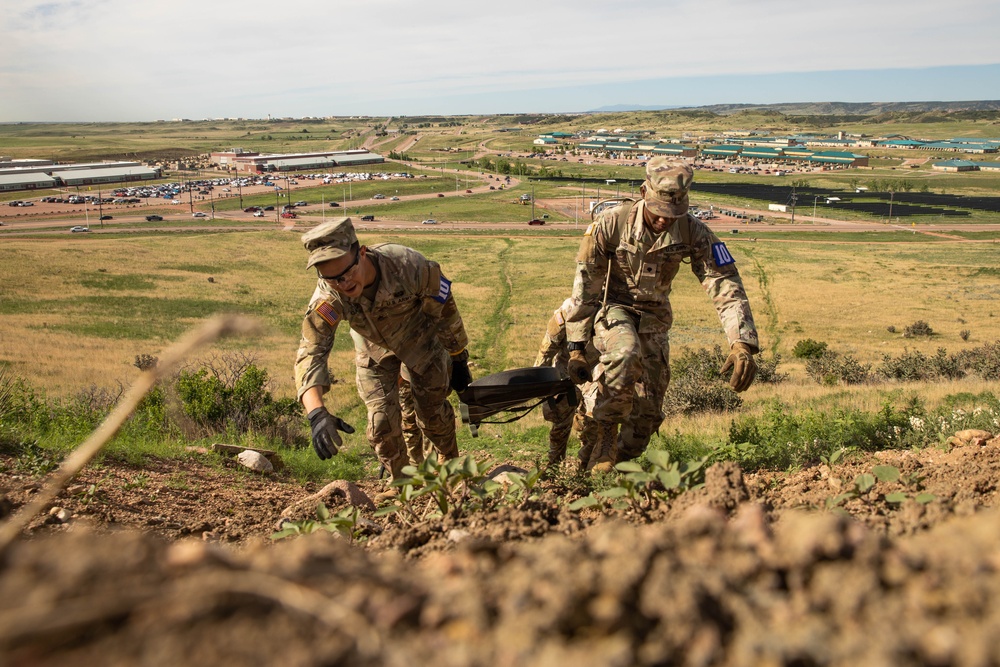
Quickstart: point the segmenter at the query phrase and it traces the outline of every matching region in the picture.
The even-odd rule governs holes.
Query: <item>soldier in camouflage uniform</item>
[[[458,456],[454,411],[447,399],[450,390],[463,391],[472,379],[467,365],[467,335],[447,278],[437,264],[412,249],[392,243],[369,247],[360,245],[349,217],[321,224],[301,237],[309,256],[307,268],[315,267],[319,279],[302,324],[302,338],[294,365],[298,395],[309,416],[314,448],[322,460],[333,456],[342,444],[338,430],[354,431],[326,410],[322,399],[333,381],[327,363],[337,327],[343,322],[350,326],[354,342],[357,387],[368,411],[366,436],[394,482],[401,477],[401,470],[408,462],[402,431],[399,381],[404,365],[408,371],[417,423],[442,460]]]
[[[582,391],[577,388],[577,407],[571,406],[565,395],[553,404],[547,401],[542,404],[543,418],[552,424],[549,436],[548,464],[557,465],[565,458],[569,436],[572,430],[576,430],[581,442],[579,458],[581,468],[588,468],[593,450],[596,425],[586,414]],[[559,370],[563,376],[567,376],[567,364],[569,356],[566,337],[565,314],[572,307],[572,301],[568,298],[560,308],[556,309],[549,321],[534,364],[536,367],[551,366]],[[591,345],[587,347],[587,357],[592,367],[596,364],[599,356],[595,348]]]
[[[688,165],[658,156],[648,162],[641,200],[602,211],[586,231],[577,260],[577,270],[573,290],[573,308],[566,315],[570,354],[568,373],[577,383],[591,379],[584,350],[592,338],[602,357],[593,379],[598,387],[591,415],[599,424],[595,471],[611,471],[615,463],[641,455],[663,420],[662,401],[669,382],[669,332],[673,319],[669,296],[672,282],[685,259],[716,307],[731,350],[722,372],[732,371],[730,385],[736,392],[747,390],[756,375],[754,356],[759,350],[758,337],[746,293],[734,260],[724,244],[703,222],[688,213],[688,193],[694,172]]]

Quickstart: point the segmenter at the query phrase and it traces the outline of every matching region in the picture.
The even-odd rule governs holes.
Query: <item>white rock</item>
[[[273,472],[273,467],[269,460],[259,453],[254,451],[247,450],[240,453],[236,458],[242,465],[258,472],[268,473]]]

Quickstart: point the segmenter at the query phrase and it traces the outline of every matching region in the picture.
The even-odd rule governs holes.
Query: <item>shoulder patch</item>
[[[322,301],[316,308],[316,313],[331,326],[336,326],[339,317],[330,303],[326,301]]]
[[[452,283],[442,274],[440,277],[439,290],[438,294],[433,298],[440,303],[444,304],[447,300],[450,294],[450,288]]]
[[[720,267],[735,263],[735,259],[731,255],[723,242],[713,243],[711,247],[714,261],[716,265]]]
[[[565,318],[561,310],[562,309],[557,309],[554,313],[555,318],[559,325],[561,326],[565,325]]]

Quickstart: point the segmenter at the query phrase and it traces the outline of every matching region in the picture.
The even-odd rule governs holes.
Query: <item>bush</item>
[[[744,401],[728,386],[727,379],[722,377],[719,371],[728,356],[717,344],[712,350],[703,348],[682,353],[671,364],[671,382],[665,395],[663,409],[666,415],[690,414],[707,411],[726,411],[738,409]]]
[[[250,356],[231,355],[209,361],[206,366],[194,372],[182,370],[177,379],[176,388],[186,415],[208,432],[241,434],[249,432],[261,432],[272,437],[277,437],[287,444],[297,444],[297,438],[293,436],[292,418],[302,414],[299,403],[293,399],[274,400],[269,390],[270,381],[267,372],[257,367]]]
[[[827,352],[827,343],[816,341],[812,339],[805,339],[797,342],[793,349],[793,357],[803,359],[814,359],[822,357]]]
[[[987,381],[1000,380],[1000,341],[995,341],[975,348],[959,352],[956,356],[956,362],[960,368],[972,373]]]
[[[870,365],[862,364],[850,355],[843,355],[828,350],[824,355],[816,359],[809,359],[806,364],[807,374],[821,384],[827,385],[846,384],[850,385],[871,382]]]
[[[934,333],[928,323],[922,320],[919,320],[904,328],[904,337],[925,336],[930,336]]]
[[[736,459],[745,470],[768,469],[784,469],[817,461],[841,449],[857,449],[871,451],[889,448],[903,448],[925,443],[927,437],[915,431],[915,425],[925,414],[918,400],[914,399],[902,408],[896,408],[887,402],[880,411],[872,413],[854,409],[838,409],[828,412],[807,409],[796,414],[791,413],[788,407],[776,400],[771,402],[761,416],[744,416],[733,421],[730,427],[728,442],[717,450],[716,457]]]
[[[885,355],[877,373],[884,378],[906,381],[912,381],[946,379],[951,380],[962,378],[966,374],[956,357],[949,356],[944,348],[939,348],[933,357],[928,357],[918,351],[907,351],[899,357],[895,358]]]

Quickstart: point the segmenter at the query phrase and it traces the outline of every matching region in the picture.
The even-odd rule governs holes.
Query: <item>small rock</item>
[[[459,529],[453,529],[448,532],[447,538],[449,542],[458,543],[462,542],[470,537],[470,533],[467,531]]]
[[[346,480],[336,480],[326,485],[319,491],[301,500],[297,501],[282,511],[280,516],[286,519],[291,518],[313,518],[318,504],[322,502],[328,506],[339,504],[339,501],[346,500],[349,505],[374,511],[375,505],[371,498],[355,484]]]
[[[523,476],[529,472],[527,470],[519,467],[508,464],[503,464],[492,470],[487,474],[487,478],[492,480],[500,484],[512,484],[511,480],[507,477],[507,473],[515,473]]]
[[[59,507],[52,507],[49,512],[49,515],[55,519],[60,523],[67,523],[72,516],[72,513],[67,509]]]
[[[258,472],[267,473],[273,472],[274,468],[269,460],[258,452],[248,450],[241,453],[237,456],[237,460],[244,466]]]
[[[210,283],[214,283],[215,281],[214,277],[211,277],[211,276],[207,278],[207,281]]]

